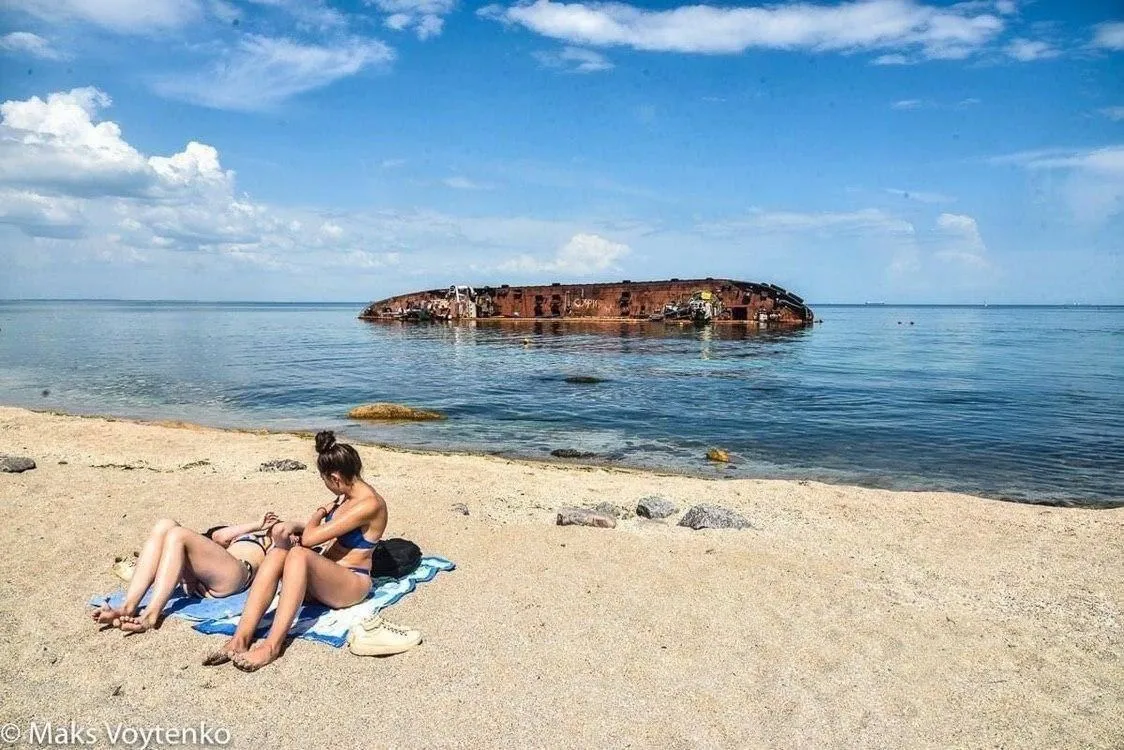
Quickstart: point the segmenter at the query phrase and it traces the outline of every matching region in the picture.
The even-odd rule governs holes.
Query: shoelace
[[[399,636],[409,636],[409,629],[388,622],[384,620],[381,626]]]
[[[405,637],[410,635],[410,629],[395,624],[377,617],[363,623],[364,628],[370,631],[384,629],[394,634]]]

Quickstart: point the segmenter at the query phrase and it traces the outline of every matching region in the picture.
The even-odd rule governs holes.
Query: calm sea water
[[[303,429],[333,428],[356,440],[438,449],[462,449],[541,458],[560,447],[589,451],[617,464],[725,476],[797,477],[892,488],[957,490],[1016,500],[1101,502],[1124,499],[1124,308],[815,307],[823,324],[790,333],[668,327],[661,324],[587,325],[538,323],[414,326],[356,321],[361,304],[233,304],[139,302],[0,302],[0,403],[129,417],[189,420],[213,425]],[[346,419],[349,407],[374,400],[400,402],[444,411],[450,419],[437,423],[368,426]],[[710,466],[702,457],[709,446],[727,447],[736,459],[732,467]],[[577,374],[603,378],[596,384],[570,384],[564,379]]]

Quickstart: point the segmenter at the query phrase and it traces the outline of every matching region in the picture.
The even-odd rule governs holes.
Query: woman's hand
[[[259,527],[260,531],[264,532],[268,531],[271,527],[280,522],[279,517],[271,511],[266,513]]]
[[[287,549],[293,546],[293,539],[296,538],[299,545],[299,536],[301,529],[297,523],[279,521],[274,524],[270,533],[273,544],[282,549]]]

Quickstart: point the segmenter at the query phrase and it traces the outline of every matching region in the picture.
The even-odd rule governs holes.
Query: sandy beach
[[[297,640],[279,662],[256,674],[199,665],[204,652],[219,642],[170,617],[157,632],[128,637],[95,629],[85,601],[118,585],[109,570],[115,556],[138,548],[153,521],[168,516],[194,528],[257,518],[266,510],[301,520],[329,497],[314,470],[266,474],[256,469],[264,461],[288,457],[315,465],[309,438],[57,415],[0,407],[0,453],[31,456],[39,467],[21,474],[0,474],[0,497],[7,522],[0,534],[0,677],[4,685],[0,722],[99,725],[226,727],[236,747],[572,747],[735,748],[758,747],[1124,747],[1124,511],[1045,508],[951,494],[894,492],[804,482],[706,479],[461,455],[434,455],[361,447],[367,478],[389,501],[389,535],[406,537],[458,564],[387,612],[387,618],[423,629],[427,641],[407,654],[376,660]],[[553,525],[557,508],[606,501],[628,506],[653,493],[686,507],[701,502],[723,505],[747,515],[754,529],[693,531],[665,522],[629,519],[610,530]],[[469,506],[468,517],[450,509],[457,501]]]

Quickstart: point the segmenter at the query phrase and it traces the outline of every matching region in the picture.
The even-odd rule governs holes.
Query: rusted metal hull
[[[732,280],[708,278],[704,279],[526,286],[471,287],[459,286],[410,293],[372,302],[358,317],[365,320],[455,321],[463,320],[552,320],[615,321],[630,320],[799,326],[811,324],[815,316],[801,298],[775,285]]]

